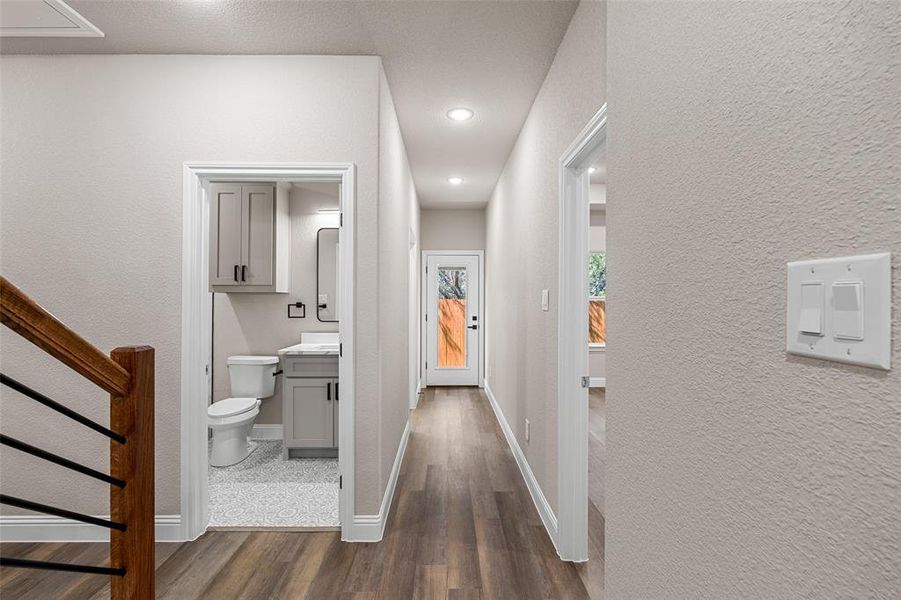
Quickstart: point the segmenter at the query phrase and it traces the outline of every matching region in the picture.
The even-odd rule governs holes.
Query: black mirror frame
[[[319,248],[321,232],[325,230],[334,231],[339,231],[339,228],[333,227],[320,228],[317,232],[316,257],[316,273],[317,277],[316,288],[316,316],[318,321],[325,323],[335,323],[339,322],[339,319],[325,320],[320,317],[320,310],[318,298],[320,294],[319,281],[320,253]],[[336,282],[336,287],[340,282]]]

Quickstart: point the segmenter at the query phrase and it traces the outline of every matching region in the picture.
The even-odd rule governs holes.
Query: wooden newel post
[[[111,530],[110,554],[112,567],[126,569],[125,577],[111,576],[111,600],[151,599],[155,597],[154,578],[154,523],[155,517],[154,492],[154,348],[147,346],[116,348],[110,355],[112,360],[124,368],[131,376],[129,391],[125,396],[111,395],[110,426],[112,430],[125,436],[126,444],[110,441],[110,474],[127,482],[123,489],[111,485],[110,500],[111,520],[127,524],[126,531]]]

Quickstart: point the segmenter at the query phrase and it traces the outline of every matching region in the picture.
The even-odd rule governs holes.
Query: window
[[[589,344],[606,345],[606,283],[607,275],[605,254],[601,252],[590,252],[589,262]]]
[[[438,273],[438,368],[465,368],[467,363],[466,357],[467,327],[466,323],[467,273],[465,268],[449,267],[440,267]]]

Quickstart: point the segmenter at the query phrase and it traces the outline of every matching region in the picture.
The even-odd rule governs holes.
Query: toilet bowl
[[[274,394],[275,378],[278,362],[278,356],[231,356],[227,360],[232,397],[215,402],[208,407],[208,425],[212,431],[212,444],[210,456],[210,465],[218,467],[228,466],[243,461],[249,454],[248,438],[259,411],[262,399],[270,397]]]

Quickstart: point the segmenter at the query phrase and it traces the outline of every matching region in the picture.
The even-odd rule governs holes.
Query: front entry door
[[[425,377],[426,385],[478,385],[480,358],[480,330],[482,326],[479,301],[480,297],[480,256],[471,254],[449,255],[427,255],[425,283],[427,287],[426,324],[427,347]]]

